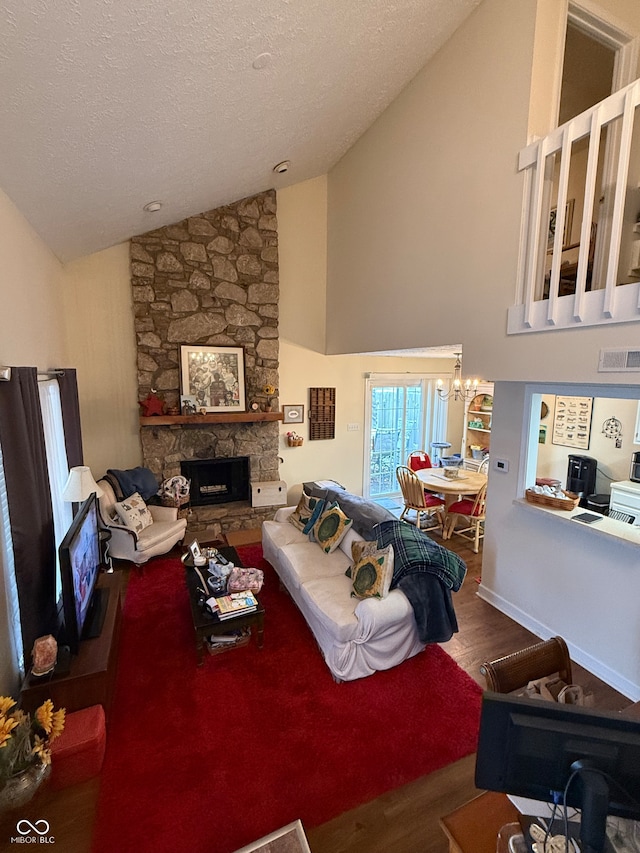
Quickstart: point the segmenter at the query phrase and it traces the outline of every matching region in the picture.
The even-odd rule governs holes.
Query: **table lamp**
[[[76,466],[71,469],[66,483],[63,489],[62,497],[66,501],[77,503],[81,503],[95,491],[97,498],[103,494],[103,489],[95,482],[89,466]]]
[[[95,492],[97,498],[104,494],[104,490],[96,482],[88,466],[76,466],[71,468],[67,481],[63,489],[62,496],[64,500],[73,503],[73,513],[75,517],[79,504]],[[108,567],[107,571],[112,573],[113,569],[110,556],[108,552],[108,539],[111,533],[98,521],[101,541],[105,542],[104,549],[104,562]]]

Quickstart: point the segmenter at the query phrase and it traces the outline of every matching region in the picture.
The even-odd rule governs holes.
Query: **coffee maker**
[[[633,482],[640,483],[640,451],[632,453],[632,458],[629,479]]]
[[[591,457],[576,455],[569,455],[568,462],[567,482],[566,489],[578,495],[581,499],[580,504],[585,507],[588,496],[595,494],[597,460]]]

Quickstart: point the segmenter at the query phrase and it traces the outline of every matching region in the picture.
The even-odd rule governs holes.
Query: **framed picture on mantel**
[[[244,361],[244,350],[240,347],[197,346],[188,344],[180,346],[180,369],[181,395],[195,398],[197,410],[205,409],[207,412],[246,411]]]

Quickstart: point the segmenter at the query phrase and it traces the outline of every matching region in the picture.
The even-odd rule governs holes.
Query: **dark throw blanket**
[[[147,501],[158,493],[158,485],[155,476],[150,469],[143,467],[136,467],[136,468],[124,470],[112,469],[108,469],[107,475],[116,480],[119,486],[123,499],[128,497],[137,492],[140,494],[143,500]],[[115,493],[118,498],[118,492],[114,489]]]
[[[413,525],[395,519],[381,522],[375,528],[377,543],[379,548],[394,545],[394,571],[391,588],[399,588],[408,598],[414,611],[420,640],[424,643],[446,642],[458,631],[458,627],[451,594],[459,589],[466,574],[466,564],[459,556],[435,542]]]

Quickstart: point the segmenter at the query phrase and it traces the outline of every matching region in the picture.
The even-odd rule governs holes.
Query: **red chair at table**
[[[414,471],[433,467],[429,456],[426,452],[421,450],[422,451],[415,451],[410,454],[407,460],[407,467]]]
[[[447,509],[443,525],[443,538],[448,539],[454,534],[459,535],[473,542],[473,552],[478,554],[479,546],[479,541],[484,535],[485,509],[487,485],[485,484],[475,496],[463,498],[451,504]],[[460,528],[455,528],[460,516],[465,520],[467,526]]]
[[[407,460],[407,467],[414,472],[424,469],[429,469],[433,467],[429,456],[426,451],[412,451]],[[431,507],[444,504],[444,497],[439,493],[435,493],[424,486],[425,497],[427,504]]]

